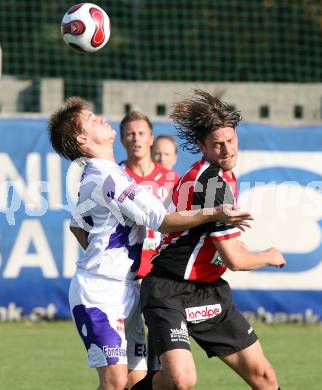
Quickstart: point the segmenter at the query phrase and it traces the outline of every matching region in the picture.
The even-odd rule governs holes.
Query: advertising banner
[[[282,128],[246,123],[238,127],[240,155],[236,170],[239,183],[239,206],[252,212],[255,218],[252,228],[241,237],[253,251],[273,246],[280,248],[286,256],[287,266],[282,269],[265,268],[250,272],[227,272],[224,277],[232,284],[236,305],[250,317],[272,322],[280,321],[311,322],[319,321],[322,315],[322,139],[322,126]],[[82,252],[69,230],[70,210],[77,196],[77,185],[71,183],[69,168],[70,164],[53,152],[48,140],[45,119],[2,119],[0,123],[1,144],[0,151],[0,321],[28,318],[32,320],[60,318],[70,318],[68,302],[68,287],[78,258]],[[201,155],[192,155],[186,151],[180,151],[176,168],[181,175]],[[154,134],[174,134],[175,130],[171,124],[155,123]],[[115,144],[115,156],[118,163],[124,159],[125,152],[118,138]]]

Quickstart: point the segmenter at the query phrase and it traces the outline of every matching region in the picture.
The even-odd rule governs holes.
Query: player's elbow
[[[164,234],[168,233],[167,229],[161,227],[157,230],[161,233]]]
[[[239,264],[233,264],[229,266],[227,266],[230,270],[234,272],[239,271],[242,269],[237,265]]]
[[[174,220],[173,218],[173,214],[166,214],[161,224],[158,229],[159,232],[163,234],[171,233],[175,231],[178,231],[175,218]]]
[[[244,244],[238,240],[234,239],[230,239],[232,240],[227,240],[227,242],[223,244],[217,244],[223,246],[219,250],[222,260],[228,269],[234,272],[247,270],[246,266],[249,261],[249,253]]]
[[[233,265],[229,267],[228,267],[231,271],[236,272],[236,271],[240,271],[243,269],[237,264],[235,264]]]
[[[224,264],[225,262],[226,267],[230,270],[234,272],[242,270],[242,268],[237,259],[232,258],[230,259],[225,259]]]
[[[159,226],[158,231],[163,234],[170,233],[173,231],[173,230],[170,225],[168,225],[166,221],[163,221],[161,225]]]

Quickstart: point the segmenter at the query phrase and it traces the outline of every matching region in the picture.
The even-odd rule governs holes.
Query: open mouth
[[[132,147],[133,152],[134,151],[138,151],[142,149],[142,147],[140,146],[136,146]]]

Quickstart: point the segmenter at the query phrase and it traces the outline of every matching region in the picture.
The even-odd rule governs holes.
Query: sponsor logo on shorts
[[[185,309],[187,318],[187,321],[194,323],[205,321],[218,315],[222,312],[222,308],[220,304],[216,304],[214,305],[208,305],[196,307],[187,308]]]
[[[116,346],[118,347],[113,347],[103,346],[103,351],[106,358],[115,357],[126,357],[127,355],[127,349]]]
[[[247,332],[249,334],[253,332],[253,327],[250,327]]]
[[[171,328],[170,330],[170,334],[171,342],[184,342],[190,344],[188,330],[185,322],[182,321],[181,324],[181,328]]]

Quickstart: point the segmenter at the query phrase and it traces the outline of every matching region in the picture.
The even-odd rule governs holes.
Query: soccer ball
[[[96,5],[91,3],[80,3],[71,7],[65,14],[62,20],[61,27],[61,33],[64,40],[69,46],[78,51],[83,52],[94,52],[100,50],[109,40],[111,28],[109,17],[103,9]]]

